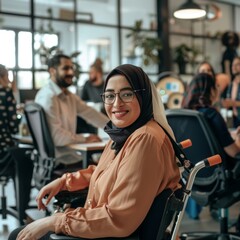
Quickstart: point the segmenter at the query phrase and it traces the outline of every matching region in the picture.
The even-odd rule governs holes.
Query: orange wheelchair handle
[[[186,140],[180,142],[179,144],[182,149],[184,149],[192,146],[192,143],[190,139],[186,139]]]
[[[217,155],[214,155],[210,157],[205,160],[205,165],[208,166],[213,166],[221,163],[222,161],[222,159],[220,155],[219,154],[215,154]]]

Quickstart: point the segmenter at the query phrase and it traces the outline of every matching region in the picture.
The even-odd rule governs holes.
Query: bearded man
[[[55,145],[56,165],[71,165],[80,161],[81,159],[78,153],[66,146],[75,143],[83,143],[101,141],[101,140],[96,134],[89,134],[86,138],[85,135],[76,133],[77,121],[77,116],[79,116],[97,128],[103,128],[109,120],[106,116],[89,106],[78,96],[69,91],[68,87],[72,85],[74,76],[74,65],[70,57],[62,54],[58,54],[49,59],[48,64],[48,70],[50,74],[50,79],[49,83],[39,90],[34,101],[39,104],[44,108],[50,130]]]

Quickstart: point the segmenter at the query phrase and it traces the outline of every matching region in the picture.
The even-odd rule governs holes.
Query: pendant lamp
[[[193,0],[187,0],[187,2],[180,6],[174,13],[174,17],[180,19],[195,19],[203,17],[206,15],[206,10],[202,9],[199,5],[193,2]]]

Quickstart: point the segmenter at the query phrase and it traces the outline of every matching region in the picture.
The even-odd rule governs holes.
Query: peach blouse
[[[102,155],[97,167],[89,165],[88,169],[77,171],[79,172],[64,174],[62,178],[65,182],[65,186],[68,190],[73,191],[84,188],[89,185],[89,191],[85,206],[74,209],[68,209],[65,213],[60,214],[55,224],[55,232],[74,236],[90,238],[111,237],[122,237],[127,236],[134,232],[141,223],[149,210],[154,199],[160,192],[167,188],[175,189],[179,188],[180,173],[176,163],[176,159],[171,142],[157,122],[151,119],[148,123],[131,134],[116,157],[111,147],[112,141],[109,141]]]

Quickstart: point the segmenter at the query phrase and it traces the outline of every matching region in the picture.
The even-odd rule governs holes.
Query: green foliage
[[[156,64],[160,62],[160,59],[158,55],[158,51],[162,48],[161,40],[159,38],[151,37],[147,36],[142,30],[142,20],[135,21],[135,25],[132,29],[130,33],[126,35],[126,38],[131,38],[132,41],[133,53],[136,48],[140,48],[142,51],[142,56],[143,64],[147,66],[151,64],[151,63],[155,63]]]
[[[193,70],[196,63],[196,60],[197,56],[202,52],[196,46],[190,47],[188,45],[184,44],[180,44],[180,45],[174,48],[173,57],[175,62],[179,65],[179,68],[181,68],[180,66],[182,66],[182,67],[188,63],[190,63],[192,67]],[[182,71],[181,69],[180,72]]]
[[[184,44],[180,44],[179,46],[175,47],[174,52],[174,61],[178,63],[189,63],[194,64],[197,56],[202,52],[196,46],[190,47],[188,45]]]
[[[47,64],[48,59],[49,59],[55,55],[58,54],[64,54],[62,50],[57,47],[59,46],[54,46],[50,48],[48,48],[46,47],[42,44],[40,48],[38,49],[37,53],[39,53],[40,58],[42,65],[46,66]],[[80,75],[81,71],[81,67],[77,62],[77,58],[81,53],[80,51],[76,51],[69,55],[72,60],[73,64],[74,64],[75,74],[75,78],[78,79]]]
[[[75,51],[77,52],[73,52],[70,56],[70,58],[71,58],[75,68],[75,77],[77,81],[75,81],[77,85],[77,82],[79,78],[81,71],[81,67],[79,63],[78,65],[77,58],[81,53],[80,51]]]

